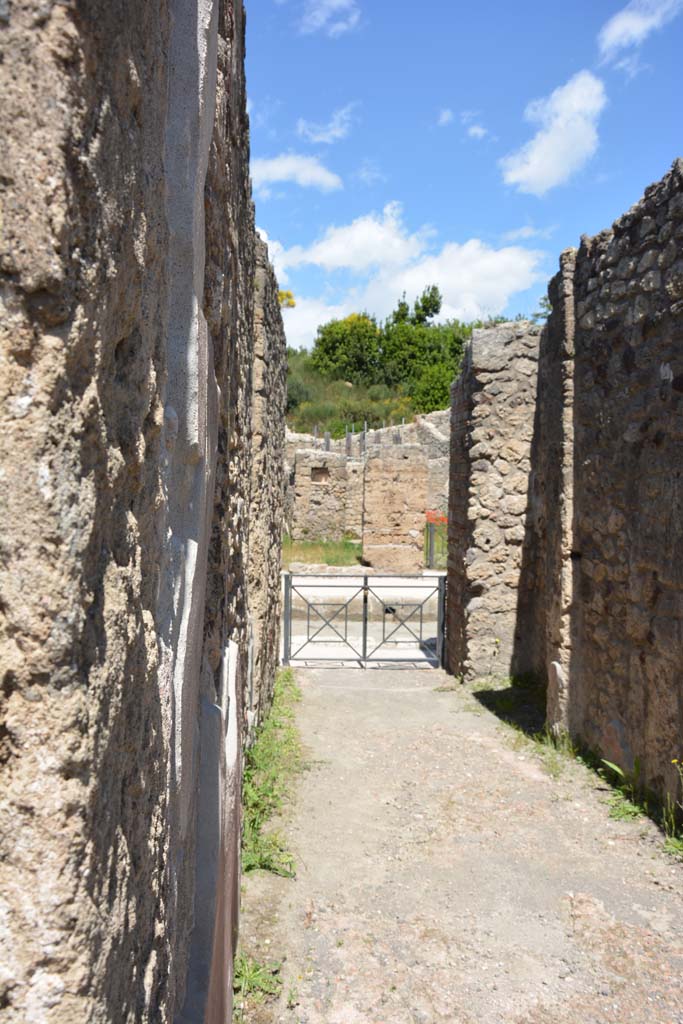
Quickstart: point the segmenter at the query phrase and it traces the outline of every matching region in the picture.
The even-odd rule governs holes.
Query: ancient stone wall
[[[260,721],[271,700],[279,647],[281,590],[280,567],[283,528],[286,383],[286,342],[275,276],[269,261],[266,244],[257,238],[256,250],[255,305],[252,434],[253,459],[251,484],[249,550],[249,607],[252,625],[252,658],[253,668],[248,712],[254,723]]]
[[[565,730],[628,771],[638,770],[641,780],[661,795],[681,795],[672,758],[680,756],[683,710],[680,670],[683,659],[683,496],[683,161],[677,160],[668,176],[647,190],[642,201],[606,231],[563,254],[549,293],[554,310],[540,339],[537,382],[533,354],[513,350],[513,324],[492,332],[475,332],[462,377],[453,388],[450,519],[448,660],[451,671],[467,676],[532,672],[548,681],[548,723],[556,730]]]
[[[372,557],[364,550],[364,560],[373,565],[382,548],[390,561],[381,568],[391,569],[396,559],[388,555],[399,544],[398,523],[405,508],[409,506],[411,519],[405,533],[405,542],[410,550],[400,561],[416,570],[422,565],[423,531],[425,524],[425,511],[431,509],[446,512],[448,504],[449,452],[449,410],[419,416],[411,423],[353,434],[344,439],[332,440],[287,431],[286,452],[289,478],[286,499],[288,529],[295,539],[339,540],[345,537],[365,539],[375,548]],[[373,522],[365,529],[363,520],[364,507],[373,511],[390,498],[395,503],[384,508],[396,525],[389,531],[394,539],[378,545],[369,539],[380,525]],[[419,559],[414,550],[416,546],[411,509],[415,500],[422,501],[419,549]],[[418,461],[423,463],[417,474],[418,491],[411,495],[413,484],[409,475]],[[400,487],[394,478],[399,470],[408,474]],[[386,463],[386,473],[380,471],[377,459]],[[374,459],[372,472],[367,474],[369,459]],[[410,453],[405,459],[399,453],[404,449]]]
[[[362,514],[362,482],[364,467],[360,460],[348,459],[342,454],[313,449],[297,451],[295,459],[295,484],[291,534],[295,539],[314,540],[338,540],[346,537],[360,537],[360,521]]]
[[[678,160],[664,180],[648,189],[642,201],[600,236],[582,239],[573,276],[575,318],[574,373],[573,533],[571,551],[574,568],[573,633],[564,713],[558,719],[595,749],[630,770],[638,759],[643,777],[656,791],[675,790],[676,776],[670,759],[679,756],[683,722],[683,703],[680,672],[683,661],[683,227],[683,161]]]
[[[539,569],[535,577],[534,602],[528,606],[520,628],[535,638],[536,650],[535,672],[541,677],[546,677],[548,686],[548,718],[551,725],[566,727],[566,699],[574,626],[571,613],[575,581],[572,553],[574,464],[574,308],[573,285],[577,252],[568,249],[560,258],[560,271],[550,283],[549,294],[553,312],[541,336],[537,403],[534,442],[532,448],[532,471],[539,513],[536,521]]]
[[[244,13],[240,0],[44,4],[14,0],[0,28],[6,170],[2,177],[0,439],[2,547],[0,762],[1,844],[0,1004],[6,1021],[227,1021],[238,892],[240,745],[249,662],[247,552],[251,469],[254,248],[244,76]]]
[[[419,573],[424,565],[423,538],[428,492],[428,467],[421,449],[413,444],[389,447],[373,446],[368,449],[365,467],[362,548],[364,564],[392,572]]]
[[[539,329],[530,323],[508,323],[489,329],[475,330],[466,352],[462,374],[452,388],[452,430],[448,573],[448,665],[451,673],[468,678],[509,672],[511,664],[519,673],[531,669],[527,639],[517,630],[518,604],[532,600],[537,549],[533,542],[533,520],[536,513],[529,477],[535,403]]]

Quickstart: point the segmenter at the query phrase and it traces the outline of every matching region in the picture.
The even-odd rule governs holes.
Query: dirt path
[[[283,829],[296,856],[298,871],[295,881],[252,873],[244,886],[242,936],[245,949],[262,960],[282,960],[283,989],[278,1000],[247,1011],[245,1021],[330,1024],[683,1024],[683,866],[663,853],[660,833],[648,820],[616,821],[609,818],[605,791],[596,775],[568,758],[560,761],[558,778],[552,777],[537,752],[464,690],[438,691],[453,682],[437,671],[308,670],[296,672],[303,691],[298,720],[311,767],[298,781],[295,803]]]

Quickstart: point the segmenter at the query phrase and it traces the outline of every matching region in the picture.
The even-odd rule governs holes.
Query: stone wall
[[[363,516],[362,551],[364,564],[392,572],[420,573],[424,565],[424,533],[428,488],[428,467],[422,451],[417,445],[403,445],[392,447],[373,446],[369,449],[366,461]]]
[[[253,723],[260,721],[271,700],[279,649],[281,589],[280,576],[284,498],[284,464],[286,385],[286,342],[278,296],[278,288],[265,243],[257,238],[256,251],[255,305],[252,436],[253,459],[251,477],[249,553],[249,605],[253,633],[252,672],[249,711]]]
[[[680,757],[683,711],[680,671],[683,660],[683,236],[683,161],[677,160],[668,176],[645,192],[644,199],[606,231],[563,254],[549,293],[554,310],[540,338],[537,381],[531,359],[523,380],[500,379],[509,325],[500,334],[476,332],[463,376],[454,387],[450,515],[448,658],[451,671],[467,676],[532,672],[548,681],[548,722],[557,731],[565,730],[631,772],[638,763],[641,779],[659,794],[681,795],[671,758]],[[494,363],[476,352],[488,335]],[[530,357],[512,349],[515,372]]]
[[[446,512],[448,503],[449,411],[445,410],[418,417],[411,423],[350,435],[345,439],[334,440],[287,432],[286,453],[289,477],[286,500],[288,529],[294,539],[337,540],[348,537],[364,541],[363,558],[369,564],[390,570],[403,564],[418,572],[423,563],[423,536],[426,509]],[[364,525],[364,508],[377,516],[382,508],[388,517],[382,526],[379,518]],[[415,539],[414,505],[420,504],[419,541]],[[399,529],[401,517],[407,509],[409,521],[402,535]],[[387,535],[383,541],[376,541],[374,535],[379,530]],[[402,543],[408,547],[403,555],[397,550]],[[372,471],[367,472],[372,459]]]
[[[291,534],[294,539],[309,540],[340,540],[346,536],[360,538],[360,522],[362,514],[362,482],[364,469],[362,461],[355,459],[348,459],[342,454],[313,449],[297,450],[295,461],[294,499],[292,505]]]
[[[575,317],[573,375],[573,519],[570,563],[574,566],[571,651],[563,701],[551,710],[555,724],[565,725],[605,756],[632,770],[637,757],[644,778],[656,791],[674,790],[677,779],[670,759],[679,756],[683,723],[683,693],[680,674],[683,661],[683,281],[683,161],[679,160],[662,181],[647,190],[642,201],[606,231],[592,239],[584,238],[576,256],[573,284]]]
[[[462,373],[452,388],[451,481],[449,511],[448,597],[448,667],[452,673],[467,678],[510,672],[511,664],[519,672],[530,670],[527,639],[517,631],[518,605],[532,600],[535,556],[532,520],[536,513],[529,481],[535,403],[539,329],[530,323],[513,323],[475,331],[466,351]]]
[[[5,157],[0,274],[2,601],[0,608],[0,796],[3,827],[0,839],[0,1003],[5,1021],[227,1021],[238,889],[240,742],[249,659],[247,552],[251,469],[254,248],[244,76],[244,13],[240,0],[44,4],[14,0],[0,26]],[[270,623],[259,636],[272,636],[272,606],[262,612]],[[268,428],[277,433],[277,402]],[[271,462],[270,480],[276,488],[277,462]]]
[[[576,251],[568,250],[560,256],[560,271],[550,283],[549,296],[553,310],[541,337],[535,435],[532,453],[533,473],[540,513],[536,521],[539,569],[534,581],[535,604],[528,606],[522,628],[536,639],[536,662],[533,670],[548,681],[548,721],[558,727],[561,720],[566,723],[566,690],[575,625],[572,615],[575,560],[572,556],[573,533],[574,445],[574,401],[575,317],[573,295],[573,282],[576,264]]]

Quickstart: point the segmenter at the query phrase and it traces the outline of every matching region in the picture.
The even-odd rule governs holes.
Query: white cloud
[[[266,159],[260,158],[252,161],[251,171],[254,188],[263,196],[269,195],[268,185],[280,182],[289,182],[304,187],[315,188],[325,192],[341,189],[343,185],[341,178],[322,164],[317,158],[293,153],[288,153]]]
[[[280,262],[284,269],[305,265],[315,265],[328,270],[346,269],[356,273],[362,273],[373,267],[402,265],[418,256],[424,250],[428,229],[412,234],[406,231],[401,219],[402,209],[398,202],[386,204],[380,217],[374,212],[358,218],[347,225],[329,227],[322,238],[308,247],[296,246],[284,251]]]
[[[297,123],[297,134],[313,143],[320,143],[331,144],[348,136],[353,122],[353,113],[356,103],[350,103],[344,107],[334,111],[328,124],[324,125],[316,124],[300,118]]]
[[[421,258],[407,266],[395,269],[386,268],[369,283],[364,293],[362,305],[381,316],[388,314],[404,290],[409,300],[416,298],[427,286],[436,283],[444,296],[440,319],[456,318],[468,320],[499,314],[507,305],[513,294],[525,290],[543,278],[539,268],[544,254],[517,246],[510,246],[496,249],[477,239],[471,239],[463,243],[448,242],[436,254],[424,254]]]
[[[454,117],[453,111],[447,108],[443,108],[440,112],[437,121],[437,127],[444,127],[448,125],[453,121]]]
[[[489,134],[488,130],[479,121],[480,115],[480,111],[470,110],[465,110],[460,113],[460,120],[462,124],[467,130],[467,134],[470,138],[481,140]]]
[[[337,37],[355,28],[360,19],[360,9],[355,0],[306,0],[305,10],[300,26],[300,30],[304,35],[322,31],[332,38]]]
[[[302,297],[295,292],[295,307],[283,311],[283,318],[286,336],[288,345],[297,348],[304,347],[311,348],[316,336],[318,327],[332,319],[342,319],[354,311],[354,307],[345,302],[336,304],[328,303],[323,299]]]
[[[536,135],[518,150],[504,157],[500,162],[505,183],[515,185],[520,192],[542,196],[552,188],[566,182],[586,164],[598,148],[597,123],[607,101],[603,82],[589,71],[583,70],[575,75],[565,84],[559,87],[548,97],[532,101],[525,110],[525,120],[541,125]]]
[[[536,238],[549,239],[556,229],[555,226],[542,229],[536,228],[531,225],[523,225],[525,226],[505,232],[502,236],[503,240],[512,242],[526,240]]]
[[[386,177],[382,172],[378,163],[374,160],[365,158],[362,162],[360,167],[356,173],[356,177],[364,184],[369,187],[387,181]]]
[[[478,124],[473,124],[468,127],[467,132],[468,136],[475,139],[480,140],[484,138],[488,133],[487,129],[482,126]]]
[[[653,31],[660,29],[683,11],[683,0],[632,0],[623,9],[619,11],[602,26],[598,38],[598,46],[604,60],[611,61],[624,49],[640,46]],[[632,65],[626,64],[625,69],[632,74]]]
[[[311,346],[318,324],[354,311],[366,310],[381,319],[389,314],[404,291],[411,302],[429,285],[438,284],[443,296],[442,319],[454,317],[467,320],[498,314],[505,308],[513,295],[546,279],[540,267],[545,256],[542,252],[514,245],[495,248],[476,238],[460,243],[450,241],[434,252],[430,246],[432,233],[429,227],[410,233],[403,222],[399,203],[390,203],[380,215],[371,213],[346,225],[330,227],[321,239],[310,246],[285,249],[277,243],[269,242],[271,256],[281,283],[285,283],[287,272],[306,265],[314,265],[329,273],[336,270],[353,274],[354,282],[337,301],[331,302],[328,297],[305,297],[294,288],[297,306],[285,315],[285,327],[289,344]]]
[[[288,278],[285,265],[283,261],[284,247],[279,241],[270,238],[265,230],[257,226],[255,227],[256,232],[268,246],[269,259],[273,265],[278,282],[282,287],[288,283]]]

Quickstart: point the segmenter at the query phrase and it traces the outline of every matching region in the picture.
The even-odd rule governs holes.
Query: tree
[[[414,324],[422,324],[433,318],[440,312],[442,304],[442,297],[437,285],[432,285],[424,290],[421,296],[415,300],[413,315],[411,319]]]
[[[311,359],[312,366],[329,380],[342,380],[357,384],[369,385],[377,382],[380,350],[380,331],[375,319],[364,313],[351,315],[342,320],[333,320],[318,328]]]
[[[432,319],[440,313],[442,302],[441,294],[437,286],[433,285],[424,290],[421,296],[415,301],[412,314],[403,294],[396,308],[383,325],[381,340],[381,370],[383,382],[392,387],[401,387],[411,395],[425,368],[437,364],[444,364],[449,367],[452,378],[457,375],[464,345],[471,332],[470,327],[455,320],[442,324],[431,323]]]
[[[450,387],[455,375],[450,365],[446,363],[436,363],[424,368],[420,376],[415,383],[412,393],[413,404],[417,412],[426,413],[448,407],[450,398]]]
[[[552,306],[548,294],[540,298],[538,303],[539,309],[532,314],[532,319],[537,322],[543,320],[547,320],[552,312]]]

